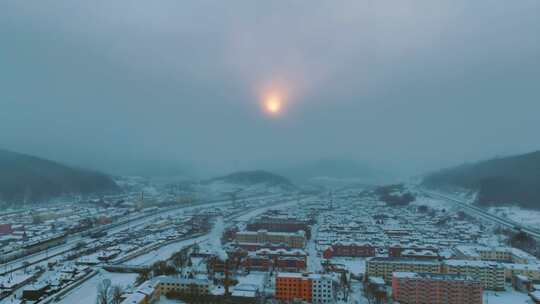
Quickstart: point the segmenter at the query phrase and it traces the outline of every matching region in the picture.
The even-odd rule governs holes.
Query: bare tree
[[[111,304],[120,304],[122,301],[123,289],[122,287],[118,285],[114,285],[113,287],[112,285],[112,290],[111,294],[112,294]]]
[[[30,267],[30,262],[26,261],[24,261],[23,264],[23,269],[24,273],[27,273],[27,269],[29,265]]]
[[[97,289],[97,293],[96,304],[111,304],[112,293],[111,282],[109,279],[104,280],[98,284]]]

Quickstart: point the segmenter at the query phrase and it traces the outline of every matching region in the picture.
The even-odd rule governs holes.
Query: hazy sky
[[[540,149],[540,1],[536,0],[352,1],[168,1],[99,0],[89,1],[37,1],[1,0],[0,5],[0,147],[111,171],[131,166],[138,161],[180,161],[220,170],[267,166],[323,158],[344,157],[411,171],[421,170],[501,155]],[[283,113],[270,117],[262,109],[261,100],[271,90],[284,98]]]

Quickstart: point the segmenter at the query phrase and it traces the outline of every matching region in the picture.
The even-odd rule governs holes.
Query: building
[[[15,291],[21,287],[26,285],[40,275],[40,272],[35,274],[17,274],[13,277],[0,277],[0,300],[10,295]]]
[[[285,250],[281,249],[277,250],[261,249],[254,252],[249,252],[242,262],[242,266],[250,270],[254,270],[267,271],[273,268],[280,271],[291,272],[295,272],[304,271],[307,266],[307,254],[302,250],[297,249],[291,250]]]
[[[12,233],[13,233],[13,229],[11,224],[0,224],[0,235],[8,235]]]
[[[540,281],[540,264],[528,264],[506,263],[500,263],[505,270],[505,276],[508,281],[514,276],[519,275],[524,276],[531,280],[536,281]]]
[[[437,274],[442,272],[441,264],[438,260],[416,259],[395,258],[389,257],[374,257],[376,258],[371,258],[366,261],[366,273],[367,277],[382,277],[387,283],[391,283],[393,272],[409,272],[430,273]]]
[[[392,272],[399,272],[429,273],[434,274],[452,274],[467,275],[476,278],[483,283],[483,288],[493,290],[504,290],[505,276],[505,270],[501,264],[487,261],[469,260],[449,260],[442,262],[437,260],[419,259],[393,258],[389,257],[377,257],[366,260],[366,275],[369,277],[373,276],[382,277],[388,284],[392,279]]]
[[[276,250],[281,250],[279,249],[287,250],[291,248],[285,244],[282,243],[280,244],[265,243],[267,244],[260,243],[262,244],[254,243],[235,243],[230,245],[234,248],[246,251],[257,251],[263,249]]]
[[[461,260],[446,260],[443,266],[443,273],[467,275],[478,278],[483,284],[484,289],[497,290],[504,290],[505,278],[505,270],[500,263],[485,261]]]
[[[400,256],[400,257],[405,258],[426,259],[438,259],[439,255],[434,251],[430,250],[423,250],[408,249],[401,251]]]
[[[161,294],[165,294],[173,292],[186,295],[195,296],[204,296],[210,294],[211,285],[209,281],[205,279],[198,279],[180,278],[167,276],[163,276],[158,278],[158,287],[160,290]]]
[[[161,290],[159,287],[159,281],[147,281],[142,284],[138,287],[136,291],[128,295],[120,304],[148,304],[153,303],[159,299],[161,294]]]
[[[523,264],[533,264],[537,263],[537,258],[517,248],[501,246],[492,247],[477,245],[461,245],[454,248],[457,257],[461,259],[474,260],[480,260],[501,262]]]
[[[25,286],[22,293],[22,299],[32,301],[37,301],[46,296],[48,293],[51,286],[50,284],[40,283],[36,285],[33,284],[29,286]]]
[[[307,263],[306,259],[301,258],[297,257],[277,257],[274,263],[274,267],[280,271],[296,272],[305,271],[307,267]]]
[[[309,240],[310,228],[308,223],[295,219],[284,218],[276,217],[262,217],[253,222],[247,224],[245,228],[249,231],[254,231],[265,230],[273,232],[285,232],[294,233],[300,231],[304,231]]]
[[[326,304],[335,303],[335,294],[334,281],[329,276],[317,274],[314,274],[310,276],[312,279],[312,303],[317,304]]]
[[[482,304],[482,297],[483,293],[482,284],[479,280],[467,275],[446,274],[416,273],[406,272],[394,272],[392,279],[392,295],[395,301],[405,304],[427,303],[434,304]]]
[[[50,234],[33,238],[22,244],[26,254],[29,254],[48,249],[65,243],[67,235],[63,233],[61,234]]]
[[[333,280],[330,276],[321,274],[291,273],[283,272],[285,273],[278,273],[276,277],[276,299],[283,301],[290,301],[299,300],[317,304],[327,304],[335,302],[335,288]]]
[[[533,287],[532,281],[527,277],[522,275],[514,275],[512,278],[512,285],[515,289],[516,290],[522,292],[530,292],[534,290]]]
[[[242,262],[242,266],[250,270],[267,271],[271,269],[272,265],[271,261],[268,257],[264,256],[261,256],[251,253],[246,257],[244,258]]]
[[[533,291],[535,292],[530,292],[529,295],[533,301],[534,303],[539,304],[540,302],[540,291]]]
[[[509,247],[481,247],[477,249],[479,253],[483,260],[503,262],[510,261],[514,263],[525,264],[531,264],[537,262],[537,258],[517,248]]]
[[[266,256],[273,259],[283,257],[294,257],[301,258],[305,260],[307,260],[307,254],[304,250],[298,249],[276,249],[274,250],[266,248],[256,250],[255,254],[261,256]]]
[[[283,301],[289,301],[300,300],[310,302],[312,302],[312,278],[308,274],[294,273],[278,273],[276,276],[276,293],[275,295],[276,299]]]
[[[344,242],[343,242],[337,242],[330,247],[326,249],[323,253],[324,258],[329,259],[333,257],[341,257],[339,256],[348,257],[370,257],[375,256],[376,251],[376,247],[375,247],[369,243]]]
[[[257,285],[250,284],[240,284],[235,286],[231,294],[231,299],[233,303],[238,304],[253,304],[257,303],[260,296],[260,291]]]
[[[294,233],[282,232],[269,232],[266,230],[260,230],[255,232],[251,231],[247,231],[237,232],[235,236],[235,241],[241,243],[264,244],[277,244],[282,243],[286,245],[291,248],[304,248],[306,243],[306,237],[304,231],[299,231]]]
[[[404,257],[414,255],[423,256],[427,256],[431,255],[431,258],[438,257],[439,250],[437,247],[430,245],[404,244],[406,245],[398,244],[393,244],[388,249],[388,253],[390,257]]]
[[[387,303],[388,294],[387,289],[386,283],[383,278],[377,277],[369,277],[369,279],[364,282],[364,288],[366,297],[373,298],[377,301],[374,303]]]

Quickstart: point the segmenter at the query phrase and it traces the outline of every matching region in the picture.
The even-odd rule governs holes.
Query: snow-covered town
[[[520,233],[503,228],[499,223],[478,216],[414,186],[381,187],[358,185],[316,192],[302,191],[259,185],[245,187],[220,181],[176,192],[161,186],[137,185],[140,195],[89,200],[67,208],[55,206],[6,212],[1,215],[2,260],[0,283],[2,303],[120,303],[129,304],[152,303],[363,303],[408,303],[413,298],[443,297],[446,292],[454,299],[452,303],[531,303],[540,299],[540,263],[534,255],[511,245],[510,240]],[[406,204],[395,203],[405,197],[411,201]]]
[[[146,1],[112,0],[0,0],[0,304],[540,304],[540,0],[509,0],[392,1],[369,0],[239,1],[173,0]]]

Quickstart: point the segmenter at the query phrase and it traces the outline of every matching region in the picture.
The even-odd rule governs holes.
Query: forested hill
[[[452,168],[442,170],[428,175],[423,182],[427,187],[440,187],[455,186],[473,190],[478,192],[476,203],[483,206],[498,205],[517,204],[523,207],[529,208],[540,209],[540,151],[531,153],[489,160],[471,164],[467,164]]]
[[[218,181],[233,184],[245,185],[249,185],[264,184],[268,186],[276,186],[284,188],[294,188],[295,186],[286,178],[282,176],[269,172],[261,170],[256,170],[254,171],[244,171],[232,173],[227,175],[211,179],[209,182],[214,182]]]
[[[65,194],[80,194],[103,193],[114,192],[119,190],[118,186],[108,175],[93,171],[70,167],[59,163],[36,157],[4,150],[0,150],[0,201],[7,202],[13,202],[22,201],[33,202],[48,199]]]

